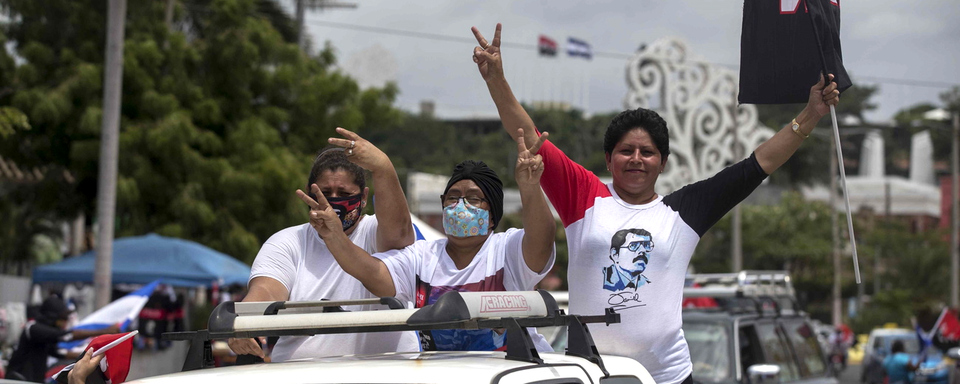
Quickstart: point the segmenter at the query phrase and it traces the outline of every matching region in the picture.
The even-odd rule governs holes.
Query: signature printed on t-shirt
[[[634,292],[621,292],[619,293],[610,295],[608,302],[613,308],[619,310],[637,307],[642,307],[647,305],[642,302],[638,293]]]

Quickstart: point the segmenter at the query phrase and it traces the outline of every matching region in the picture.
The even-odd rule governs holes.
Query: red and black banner
[[[840,39],[840,0],[745,0],[741,41],[740,86],[739,103],[766,104],[807,103],[810,87],[816,83],[823,70],[833,74],[841,92],[853,85],[842,63]]]
[[[556,57],[558,49],[556,41],[544,35],[540,35],[538,42],[538,51],[541,56],[545,56]]]

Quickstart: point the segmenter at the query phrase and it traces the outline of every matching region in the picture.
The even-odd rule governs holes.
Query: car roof
[[[881,328],[872,330],[870,334],[871,337],[877,336],[881,337],[886,336],[915,336],[915,332],[908,329],[902,328]]]
[[[505,359],[505,352],[431,352],[390,353],[370,355],[360,355],[294,360],[281,363],[256,364],[196,370],[140,379],[129,382],[143,384],[233,382],[294,383],[352,383],[366,382],[417,383],[428,382],[491,383],[501,374],[539,366],[534,363]],[[555,353],[544,353],[540,355],[546,366],[566,366],[595,378],[603,376],[599,366],[583,358]],[[632,359],[615,356],[603,356],[604,365],[611,375],[635,375],[643,382],[653,382],[652,378],[642,365]],[[560,370],[550,369],[538,374],[537,380],[547,380],[565,376]],[[558,377],[549,377],[551,372]]]

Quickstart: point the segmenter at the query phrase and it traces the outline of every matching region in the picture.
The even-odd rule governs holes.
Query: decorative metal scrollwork
[[[775,131],[759,123],[755,105],[737,105],[738,75],[736,71],[706,62],[690,53],[686,44],[678,38],[663,38],[637,52],[627,64],[626,75],[629,91],[624,100],[624,108],[633,109],[641,107],[655,110],[666,120],[670,134],[670,154],[666,169],[658,178],[657,193],[667,194],[687,184],[712,176],[724,167],[748,156],[760,143],[773,136]],[[739,159],[735,154],[735,143],[739,150]]]

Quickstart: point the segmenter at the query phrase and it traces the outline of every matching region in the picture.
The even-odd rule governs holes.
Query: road
[[[857,364],[857,365],[850,364],[841,374],[839,380],[841,384],[860,384],[860,379],[861,365]]]

